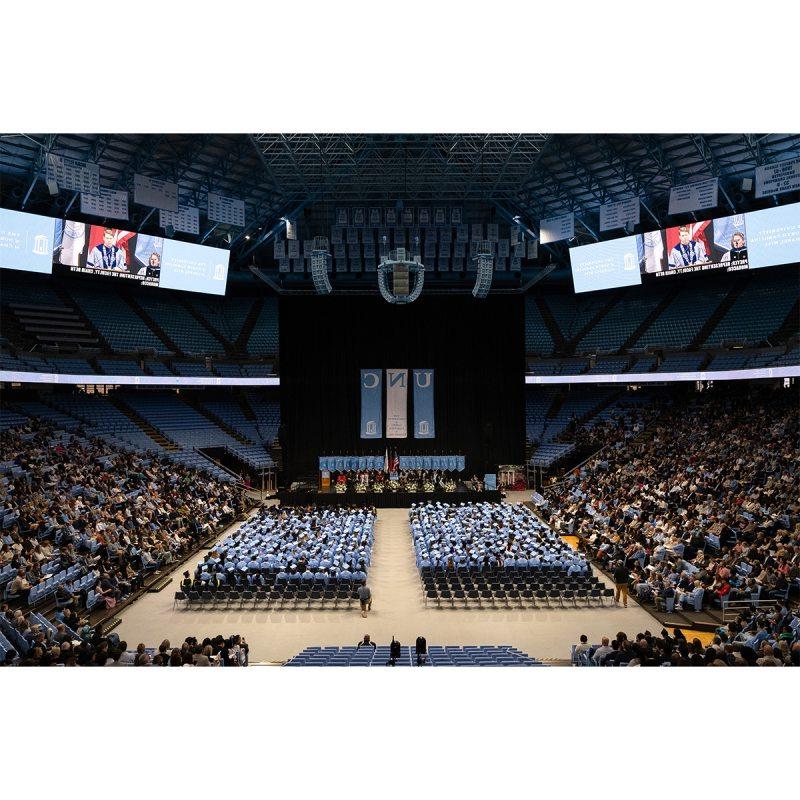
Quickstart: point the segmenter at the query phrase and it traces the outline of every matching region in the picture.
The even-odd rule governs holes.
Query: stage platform
[[[277,496],[281,504],[292,505],[341,505],[374,506],[378,508],[410,508],[414,503],[437,502],[457,503],[470,502],[500,502],[503,494],[499,491],[481,491],[465,490],[453,492],[357,492],[351,491],[345,492],[304,490],[290,491],[279,491]]]

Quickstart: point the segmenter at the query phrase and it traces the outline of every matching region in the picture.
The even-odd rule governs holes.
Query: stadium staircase
[[[188,313],[216,339],[220,342],[227,357],[234,357],[236,354],[234,346],[190,303],[184,298],[180,298],[181,303]]]
[[[612,296],[606,304],[596,313],[592,319],[588,322],[571,338],[567,344],[567,348],[566,355],[574,355],[577,346],[591,329],[601,321],[622,298],[625,292],[625,289],[618,289]]]
[[[567,392],[559,392],[554,398],[549,407],[545,415],[545,420],[550,420],[556,417],[567,398]]]
[[[264,304],[264,297],[258,297],[250,310],[243,324],[238,337],[234,344],[235,350],[242,354],[246,354],[249,341],[252,332],[261,314]]]
[[[727,313],[741,294],[746,289],[749,284],[751,276],[746,274],[741,276],[740,280],[735,281],[732,288],[714,311],[707,319],[694,338],[687,349],[691,351],[699,349],[704,344],[706,340],[716,328],[718,323]]]
[[[124,293],[123,298],[127,303],[157,338],[173,353],[181,357],[185,357],[185,353],[178,346],[141,306],[129,293]]]
[[[17,324],[17,332],[28,350],[37,346],[48,347],[55,347],[59,350],[72,351],[84,348],[99,349],[106,344],[95,328],[77,309],[68,297],[62,306],[39,304],[11,304],[7,307]],[[61,293],[57,292],[61,301]]]
[[[81,320],[86,328],[92,335],[96,337],[102,349],[108,352],[113,352],[113,349],[107,340],[91,320],[63,287],[54,282],[52,286],[54,293],[61,299],[65,306],[72,310],[75,316]]]
[[[542,318],[550,334],[555,346],[554,348],[555,352],[565,352],[567,348],[567,343],[552,313],[546,304],[542,295],[536,295],[535,300],[536,304]]]
[[[219,417],[203,405],[192,392],[181,393],[181,398],[184,402],[219,428],[243,445],[251,445],[255,443],[248,439],[237,430],[226,423]]]
[[[781,326],[774,332],[770,338],[772,342],[781,343],[787,342],[792,339],[796,339],[800,333],[800,298],[795,302],[786,319]]]
[[[676,286],[669,290],[654,309],[630,335],[623,343],[617,352],[619,354],[624,354],[628,349],[633,347],[635,343],[671,303],[680,292],[680,286]]]
[[[180,449],[176,444],[166,437],[155,428],[140,415],[120,399],[113,394],[108,394],[107,398],[116,408],[124,414],[139,428],[154,441],[166,450],[173,451]]]

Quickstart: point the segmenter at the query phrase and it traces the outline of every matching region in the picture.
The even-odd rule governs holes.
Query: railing
[[[723,601],[722,606],[722,617],[724,623],[730,622],[738,617],[741,612],[755,609],[770,608],[774,608],[777,601],[775,598],[766,599],[752,596],[750,600]]]

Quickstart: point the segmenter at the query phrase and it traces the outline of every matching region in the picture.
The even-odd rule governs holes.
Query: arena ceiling
[[[231,248],[233,265],[251,263],[282,217],[321,205],[377,205],[397,202],[459,204],[508,219],[517,214],[535,232],[540,218],[568,211],[576,212],[578,241],[596,241],[598,209],[602,203],[637,196],[642,202],[642,229],[660,227],[665,219],[670,186],[710,176],[719,177],[721,209],[739,211],[753,207],[752,195],[741,190],[741,179],[753,176],[754,167],[800,156],[800,134],[632,134],[251,134],[0,134],[0,204],[7,207],[80,219],[78,192],[51,196],[42,176],[48,152],[99,163],[102,187],[132,189],[134,172],[178,182],[181,203],[205,209],[208,192],[215,192],[245,200],[248,225],[243,229],[205,221],[197,241]],[[132,228],[157,232],[158,218],[149,208],[130,204]],[[551,255],[563,255],[563,247],[550,247]]]

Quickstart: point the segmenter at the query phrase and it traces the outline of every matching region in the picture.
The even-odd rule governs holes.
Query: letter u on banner
[[[361,369],[361,428],[360,437],[366,439],[380,439],[383,435],[382,412],[382,369]]]
[[[434,401],[434,371],[430,369],[415,369],[413,373],[414,381],[413,390],[414,412],[414,438],[424,439],[429,438],[435,438]]]
[[[387,413],[386,438],[407,438],[407,389],[408,369],[386,369],[387,381]]]

